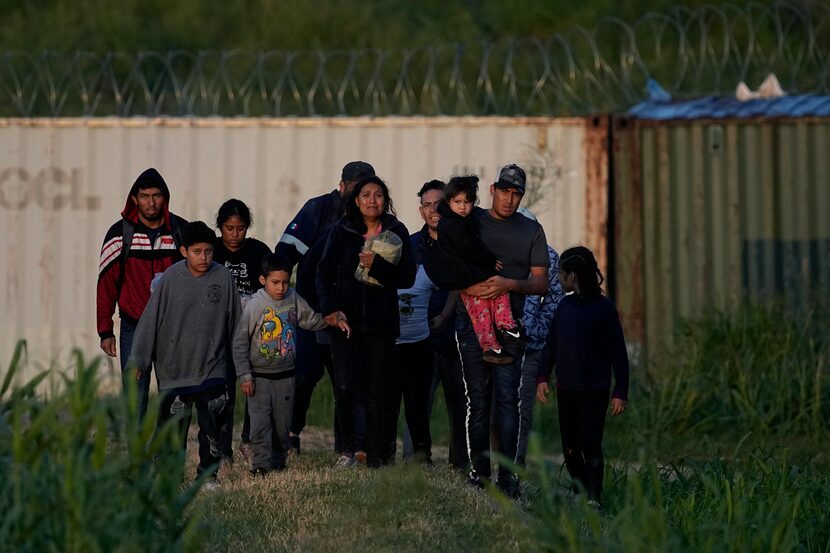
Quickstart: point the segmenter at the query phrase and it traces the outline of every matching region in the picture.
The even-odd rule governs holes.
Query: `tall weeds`
[[[621,420],[610,420],[611,434],[627,426],[633,443],[614,442],[640,454],[640,463],[618,462],[607,465],[604,496],[605,510],[598,513],[581,498],[567,493],[569,483],[560,468],[541,461],[542,455],[532,456],[540,491],[532,506],[541,550],[573,552],[605,551],[784,552],[830,552],[830,473],[821,466],[792,464],[794,459],[828,451],[829,340],[818,318],[791,316],[776,305],[746,305],[731,314],[716,313],[684,325],[680,339],[667,364],[654,368],[648,375],[633,373],[630,409]],[[679,457],[674,446],[688,453],[689,444],[703,444],[709,438],[720,447],[732,443],[727,453],[698,447],[698,453],[673,464],[660,464]],[[767,447],[745,451],[743,436]],[[608,451],[610,458],[616,458],[621,451]],[[787,448],[791,444],[800,451],[796,454]]]
[[[733,313],[715,313],[684,325],[676,347],[665,366],[656,367],[650,374],[633,376],[636,387],[632,397],[632,412],[639,430],[653,436],[694,432],[731,432],[738,435],[784,433],[811,438],[827,438],[826,419],[830,397],[830,342],[811,316],[796,318],[774,304],[745,305]]]
[[[830,550],[830,512],[827,508],[827,500],[830,495],[830,474],[792,466],[782,458],[757,451],[728,464],[717,459],[702,463],[663,467],[648,462],[635,470],[628,466],[613,467],[606,479],[606,510],[600,513],[578,498],[552,493],[552,476],[544,471],[541,484],[543,492],[534,507],[539,550],[563,552],[617,551],[728,552],[758,551],[773,552],[825,552]]]
[[[200,485],[182,486],[184,459],[172,426],[154,433],[157,408],[151,406],[144,422],[138,422],[134,388],[127,401],[99,397],[100,361],[86,363],[78,351],[72,356],[73,376],[63,376],[62,384],[46,402],[34,392],[47,376],[46,371],[21,387],[13,386],[14,377],[24,361],[25,347],[21,341],[3,377],[0,394],[0,550],[82,552],[109,551],[188,551],[197,548],[197,536],[186,512]]]

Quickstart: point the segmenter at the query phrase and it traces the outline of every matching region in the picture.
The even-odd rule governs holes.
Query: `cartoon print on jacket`
[[[272,307],[266,307],[263,311],[263,318],[260,330],[260,338],[259,355],[269,360],[280,358],[284,358],[295,355],[296,349],[294,338],[294,328],[297,323],[297,313],[294,307],[278,314]]]

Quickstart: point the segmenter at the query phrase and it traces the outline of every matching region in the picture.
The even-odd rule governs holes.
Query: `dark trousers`
[[[297,352],[295,364],[296,372],[295,398],[290,430],[291,434],[300,435],[306,425],[307,414],[315,387],[322,378],[326,369],[329,374],[334,388],[334,375],[330,345],[317,343],[315,333],[298,328],[296,336]],[[340,452],[340,440],[337,415],[335,411],[334,421],[335,449]]]
[[[609,401],[609,389],[602,389],[578,391],[557,388],[557,400],[561,439],[565,464],[573,480],[584,489],[590,499],[600,501],[604,474],[604,460],[602,450],[602,442],[605,419]]]
[[[130,356],[134,334],[138,323],[122,317],[120,324],[119,348],[120,350],[120,363],[122,375],[122,389],[126,398],[127,387],[129,380],[135,381],[134,375],[127,374],[127,363]],[[146,413],[148,404],[150,380],[150,376],[151,370],[147,369],[142,371],[141,379],[137,382],[138,412],[141,419]]]
[[[400,371],[401,395],[403,399],[406,424],[412,441],[413,455],[421,461],[431,461],[431,442],[429,413],[430,400],[434,371],[434,361],[431,340],[428,338],[419,342],[396,344],[395,349],[395,367]],[[397,409],[394,418],[398,418]]]
[[[353,329],[351,337],[347,339],[343,333],[332,333],[331,349],[335,371],[335,406],[340,424],[342,452],[350,454],[356,452],[356,407],[365,397],[366,421],[366,441],[367,465],[376,467],[391,463],[394,458],[397,423],[396,415],[399,404],[399,374],[394,365],[394,336]]]
[[[228,401],[223,411],[223,415],[219,427],[219,443],[221,457],[227,459],[233,459],[233,434],[235,407],[237,393],[237,389],[235,368],[232,363],[229,363],[227,378],[227,389]]]
[[[523,348],[502,346],[517,360],[510,364],[493,365],[482,360],[482,350],[463,305],[458,310],[457,333],[467,399],[467,434],[473,473],[481,478],[489,478],[491,473],[490,439],[491,419],[492,413],[497,453],[510,462],[515,462],[519,429],[519,388],[521,377],[521,363]],[[499,482],[508,482],[513,476],[512,470],[500,462],[498,469]]]
[[[176,395],[168,393],[163,395],[158,422],[158,427],[176,417],[182,448],[186,451],[188,429],[190,425],[193,407],[195,406],[198,426],[199,462],[196,473],[200,475],[206,472],[215,473],[218,469],[221,454],[219,433],[228,401],[226,387],[222,385],[203,391],[191,394]]]
[[[450,434],[449,451],[449,462],[453,467],[464,470],[470,463],[467,447],[466,425],[467,401],[465,391],[461,359],[457,346],[451,347],[435,347],[434,352],[436,367],[443,389],[448,415],[448,422]]]

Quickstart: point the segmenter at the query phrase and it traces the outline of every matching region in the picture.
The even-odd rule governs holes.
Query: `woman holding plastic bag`
[[[397,290],[411,287],[415,282],[416,270],[408,229],[396,219],[387,185],[375,176],[360,180],[346,200],[345,214],[331,231],[318,267],[316,283],[322,313],[331,321],[347,320],[352,329],[351,336],[332,332],[331,345],[335,376],[335,406],[341,426],[342,452],[335,466],[352,467],[357,462],[354,456],[354,399],[365,393],[367,433],[367,465],[378,468],[394,461],[399,395],[399,376],[393,364],[395,340],[399,334],[399,311]],[[365,382],[365,390],[359,389],[360,382]]]

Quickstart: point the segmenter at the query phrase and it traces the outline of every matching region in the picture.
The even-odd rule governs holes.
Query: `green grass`
[[[606,478],[606,512],[599,513],[585,503],[559,493],[541,493],[534,503],[532,518],[536,521],[538,550],[570,552],[593,551],[653,551],[738,552],[746,551],[783,552],[807,551],[824,552],[830,550],[830,473],[789,464],[783,455],[773,457],[762,451],[754,451],[728,462],[717,459],[678,466],[659,466],[651,462],[634,469],[627,465],[614,466]],[[557,490],[556,485],[542,472],[543,490]]]
[[[229,551],[244,542],[246,551],[327,551],[362,550],[398,552],[421,551],[529,551],[533,549],[532,533],[526,523],[514,517],[487,493],[469,488],[460,476],[447,468],[425,469],[419,466],[401,465],[375,471],[362,466],[348,470],[333,469],[333,455],[319,450],[291,461],[287,471],[254,480],[242,467],[227,468],[222,477],[222,492],[203,499],[203,517],[200,523],[205,538],[207,551]]]
[[[400,553],[410,551],[712,551],[830,552],[830,440],[828,436],[828,347],[825,325],[813,317],[794,318],[773,306],[747,306],[729,315],[714,314],[686,326],[667,364],[633,372],[629,411],[608,421],[605,444],[607,464],[603,513],[597,512],[569,492],[570,480],[561,466],[555,406],[537,406],[531,465],[525,475],[523,499],[518,503],[467,487],[462,476],[446,467],[446,410],[439,390],[432,419],[438,468],[430,469],[404,464],[382,470],[335,470],[330,431],[333,402],[327,380],[317,387],[303,440],[304,456],[290,459],[288,471],[255,480],[241,461],[220,470],[221,489],[212,493],[199,493],[199,483],[192,485],[196,454],[193,442],[186,460],[177,452],[170,431],[153,436],[153,406],[145,425],[124,425],[135,416],[135,401],[98,397],[98,362],[87,364],[76,354],[71,361],[73,373],[45,399],[34,394],[45,375],[19,388],[10,384],[24,354],[21,346],[0,381],[0,551],[337,551],[363,549]]]

